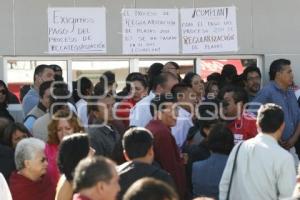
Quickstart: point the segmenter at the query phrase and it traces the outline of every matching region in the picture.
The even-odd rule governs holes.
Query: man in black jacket
[[[142,178],[146,177],[150,177],[155,178],[161,180],[174,187],[174,182],[170,175],[165,171],[151,164],[154,160],[153,141],[153,137],[150,131],[144,128],[134,127],[125,132],[122,143],[124,150],[124,155],[127,161],[127,162],[119,166],[118,166],[117,170],[120,178],[120,182],[121,190],[119,194],[118,199],[122,199],[123,196],[127,189],[136,181]]]
[[[102,93],[97,93],[95,94],[102,97],[95,99],[95,97],[88,102],[88,110],[90,123],[88,127],[88,132],[90,137],[91,145],[95,150],[96,155],[101,155],[106,157],[111,158],[116,145],[120,139],[120,135],[117,130],[113,122],[114,118],[113,117],[113,106],[115,101],[113,97],[110,93],[106,93],[105,94],[103,90]]]

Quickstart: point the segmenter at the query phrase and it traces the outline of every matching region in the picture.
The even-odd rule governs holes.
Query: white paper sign
[[[56,8],[48,8],[48,52],[51,53],[106,53],[106,27],[105,8]]]
[[[123,47],[123,54],[179,54],[178,17],[178,9],[122,9],[122,25]]]
[[[182,53],[195,53],[217,52],[238,51],[237,29],[236,20],[236,7],[214,7],[210,8],[181,9],[181,20],[182,42]]]

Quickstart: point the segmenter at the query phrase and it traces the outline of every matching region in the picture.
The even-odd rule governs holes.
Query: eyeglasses
[[[0,94],[4,95],[8,94],[7,93],[5,89],[1,89],[3,90],[0,90]]]

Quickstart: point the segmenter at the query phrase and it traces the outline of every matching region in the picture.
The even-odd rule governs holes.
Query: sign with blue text
[[[123,54],[179,54],[179,42],[178,19],[178,9],[122,9],[122,30],[123,50]]]
[[[106,21],[105,8],[88,8],[90,7],[79,8],[57,7],[48,8],[48,53],[54,54],[69,53],[106,53]]]
[[[186,54],[195,53],[225,52],[232,51],[237,51],[238,49],[237,27],[236,22],[236,7],[212,7],[210,8],[204,8],[182,9],[180,10],[181,20],[182,46],[182,53]]]

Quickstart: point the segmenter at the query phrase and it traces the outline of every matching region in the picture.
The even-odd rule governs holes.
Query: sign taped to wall
[[[236,7],[212,7],[210,8],[204,8],[182,9],[180,10],[181,18],[182,47],[182,53],[186,54],[191,53],[201,53],[220,52],[237,51],[238,49],[237,29],[236,20]]]
[[[81,8],[65,8],[53,7],[48,9],[48,53],[56,54],[65,53],[106,53],[106,23],[105,8],[91,8],[87,7]]]
[[[123,54],[179,54],[179,42],[178,19],[178,9],[122,9],[122,30],[123,50]]]

